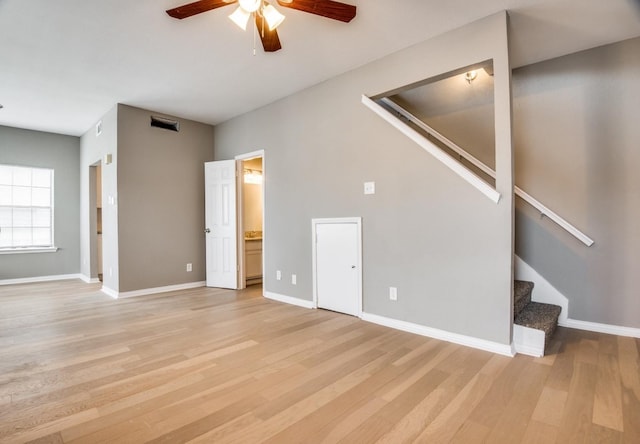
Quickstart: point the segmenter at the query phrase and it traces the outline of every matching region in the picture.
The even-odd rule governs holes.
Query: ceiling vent
[[[179,122],[174,120],[156,116],[150,116],[151,120],[150,126],[177,132],[179,131]]]

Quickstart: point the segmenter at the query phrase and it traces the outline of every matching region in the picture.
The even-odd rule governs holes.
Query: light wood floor
[[[114,301],[98,291],[99,286],[73,281],[0,287],[0,442],[99,443],[187,442],[204,443],[319,443],[488,442],[507,443],[640,442],[640,340],[560,328],[550,356],[539,359],[522,356],[509,358],[385,328],[332,312],[299,308],[261,298],[260,287],[239,292],[203,288]]]

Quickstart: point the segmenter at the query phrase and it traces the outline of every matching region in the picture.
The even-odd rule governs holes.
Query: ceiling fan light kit
[[[252,13],[256,11],[260,8],[262,1],[260,0],[238,0],[239,6],[240,8],[244,9],[247,13]]]
[[[261,39],[265,52],[274,52],[281,49],[279,38],[276,29],[284,20],[285,16],[270,3],[265,0],[201,0],[167,10],[167,14],[178,19],[182,19],[224,6],[238,3],[238,7],[228,17],[241,29],[246,30],[249,19],[253,17]],[[276,0],[279,6],[297,10],[348,23],[356,16],[356,6],[330,0]]]
[[[252,14],[244,10],[240,5],[229,17],[237,26],[246,31],[247,24]]]
[[[272,5],[265,2],[265,5],[262,10],[262,14],[268,25],[269,30],[273,31],[285,20],[285,16],[282,14]]]

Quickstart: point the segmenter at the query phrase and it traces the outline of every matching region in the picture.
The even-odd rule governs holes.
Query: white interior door
[[[206,286],[235,289],[238,287],[237,236],[236,185],[236,160],[226,160],[228,161],[205,162],[205,226],[206,248]]]
[[[317,307],[357,316],[361,314],[361,270],[360,225],[359,220],[354,222],[314,223],[315,239],[315,278]]]

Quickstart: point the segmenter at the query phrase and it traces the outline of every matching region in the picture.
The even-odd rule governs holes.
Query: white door
[[[314,224],[315,230],[315,275],[317,306],[323,308],[356,316],[360,316],[361,306],[361,266],[360,243],[360,222],[317,223],[317,219]]]
[[[234,289],[238,288],[236,201],[236,160],[205,162],[205,226],[206,248],[206,286],[211,287],[217,287]]]

